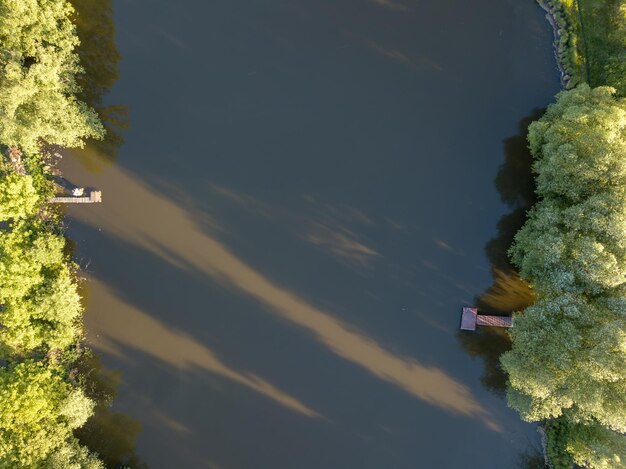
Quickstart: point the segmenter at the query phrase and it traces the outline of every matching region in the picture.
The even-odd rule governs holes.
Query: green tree
[[[97,455],[89,452],[89,450],[79,444],[78,440],[72,438],[54,451],[42,465],[47,469],[104,469],[104,464],[99,460]]]
[[[4,304],[13,299],[19,299],[25,297],[33,287],[44,282],[44,270],[58,267],[64,260],[63,249],[65,242],[62,236],[49,232],[40,221],[28,220],[13,223],[9,231],[0,231],[0,303]]]
[[[66,146],[82,146],[84,137],[102,137],[103,129],[95,112],[73,96],[78,90],[75,77],[81,71],[74,48],[79,43],[69,16],[73,11],[68,2],[57,0],[0,0],[0,42],[2,46],[0,57],[0,110],[4,118],[0,121],[0,142],[10,146],[18,146],[30,154],[38,152],[41,141]]]
[[[623,449],[626,445],[626,318],[626,100],[616,98],[614,89],[605,87],[591,89],[585,84],[560,95],[544,116],[529,127],[529,143],[535,162],[538,202],[530,212],[526,223],[516,236],[510,254],[522,277],[534,286],[538,300],[515,318],[515,327],[511,329],[512,349],[501,356],[501,364],[509,376],[508,403],[527,421],[547,421],[548,452],[555,467],[570,467],[572,462],[595,468],[626,466]]]
[[[34,215],[39,208],[41,201],[41,196],[33,184],[33,178],[28,175],[21,175],[14,173],[0,174],[0,220],[5,221],[11,219],[23,218]]]
[[[614,98],[614,89],[603,87],[591,90],[587,85],[581,85],[576,89],[558,94],[557,102],[549,107],[544,117],[529,127],[529,140],[531,151],[536,159],[534,166],[537,176],[537,192],[541,200],[529,215],[529,220],[516,236],[511,252],[512,260],[520,269],[521,276],[532,283],[539,293],[554,294],[563,291],[596,294],[626,282],[626,247],[624,233],[626,226],[626,100]]]
[[[47,367],[41,362],[29,361],[0,369],[0,467],[39,467],[58,449],[67,447],[74,438],[72,434],[73,429],[84,422],[93,410],[93,403],[85,397],[82,391],[68,385],[59,370]]]
[[[50,349],[64,349],[75,342],[80,330],[80,324],[78,320],[82,311],[79,295],[68,270],[65,266],[61,266],[57,272],[46,275],[44,281],[40,284],[35,286],[26,297],[13,299],[7,302],[0,316],[0,323],[4,326],[0,331],[0,341],[6,349],[6,353],[19,355],[45,346]]]
[[[623,436],[604,427],[596,422],[584,423],[577,423],[568,417],[564,416],[546,423],[545,428],[548,439],[547,450],[551,464],[554,469],[571,469],[574,462],[583,467],[590,467],[600,469],[614,469],[626,466],[626,440]]]
[[[626,319],[623,312],[626,305],[626,299],[619,297],[589,301],[578,295],[562,295],[547,299],[540,299],[515,318],[515,327],[510,330],[514,348],[502,356],[501,362],[509,377],[509,404],[518,411],[524,420],[537,421],[560,417],[564,413],[581,421],[595,421],[618,432],[626,432],[626,370],[623,365],[626,361]]]
[[[613,469],[626,467],[626,438],[622,435],[612,431],[597,423],[585,424],[577,423],[579,424],[570,424],[565,447],[575,463],[583,467],[590,467],[598,469]]]
[[[71,468],[103,469],[103,465],[96,456],[81,446],[73,434],[93,414],[94,404],[70,379],[68,368],[75,361],[80,347],[72,347],[81,337],[80,300],[68,260],[64,254],[65,240],[54,223],[55,218],[41,206],[52,190],[48,177],[49,170],[41,156],[47,145],[82,146],[85,139],[103,137],[104,130],[94,110],[75,97],[81,90],[76,77],[83,73],[76,51],[79,42],[73,22],[74,9],[66,0],[0,0],[0,144],[6,151],[10,162],[0,164],[0,269],[0,364],[9,364],[0,368],[0,467]]]

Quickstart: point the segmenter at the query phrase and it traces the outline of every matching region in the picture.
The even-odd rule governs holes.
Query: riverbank
[[[65,237],[62,210],[47,201],[54,193],[54,146],[73,147],[82,145],[86,139],[103,137],[104,130],[95,111],[75,98],[79,89],[75,78],[82,73],[75,50],[79,42],[73,22],[73,7],[63,0],[20,2],[0,0],[0,39],[4,52],[0,74],[2,120],[0,126],[0,303],[2,307],[0,319],[0,457],[1,467],[43,467],[63,469],[97,469],[105,467],[96,456],[80,445],[73,432],[82,426],[92,414],[95,404],[86,392],[85,377],[78,371],[81,363],[90,353],[84,346],[82,320],[83,309],[77,287],[79,267],[72,261]]]
[[[571,89],[581,82],[581,62],[582,60],[574,43],[573,27],[573,23],[570,15],[563,6],[561,0],[537,0],[537,2],[546,13],[546,18],[552,27],[554,36],[554,55],[560,75],[562,85],[564,89]]]
[[[621,96],[626,95],[626,3],[622,0],[537,0],[538,4],[547,12],[546,16],[554,30],[554,52],[564,89],[570,89],[583,82],[588,83],[591,87],[608,85],[616,88]]]
[[[511,333],[514,348],[502,356],[502,364],[509,376],[508,404],[518,411],[524,420],[541,422],[545,431],[544,453],[552,468],[571,468],[573,464],[594,468],[623,467],[626,463],[626,416],[623,411],[626,400],[626,357],[619,345],[621,335],[626,334],[626,323],[621,312],[626,295],[622,280],[626,274],[626,254],[622,246],[625,206],[626,106],[624,81],[626,49],[626,2],[585,0],[569,1],[539,1],[554,29],[555,52],[565,91],[557,95],[557,102],[549,106],[545,116],[530,125],[528,139],[533,157],[539,201],[529,213],[527,222],[517,234],[510,254],[522,277],[531,283],[537,295],[537,301],[516,318],[516,328]],[[594,86],[606,85],[613,86],[590,89],[587,82]]]

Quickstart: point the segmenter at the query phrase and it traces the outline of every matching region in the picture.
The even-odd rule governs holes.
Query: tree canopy
[[[69,3],[59,0],[0,0],[0,106],[3,119],[0,119],[0,142],[6,145],[19,147],[28,153],[36,153],[41,142],[67,146],[81,146],[85,137],[102,137],[103,129],[96,113],[73,96],[78,90],[75,75],[81,72],[77,55],[74,50],[78,42],[70,16],[73,10]]]
[[[558,94],[556,103],[550,106],[544,117],[529,126],[529,140],[531,151],[536,159],[534,166],[537,176],[537,192],[541,200],[530,213],[528,221],[518,234],[511,252],[513,262],[519,266],[521,276],[532,282],[538,292],[548,294],[563,292],[587,292],[595,294],[622,284],[626,281],[626,136],[626,101],[614,98],[614,90],[607,87],[591,89],[586,85],[581,85],[574,90]]]
[[[16,219],[25,218],[34,215],[39,208],[41,201],[41,196],[34,185],[32,176],[13,173],[0,173],[0,221],[5,221],[11,219]]]
[[[72,431],[84,423],[93,411],[93,403],[85,397],[81,390],[68,385],[63,378],[61,371],[40,362],[26,361],[16,365],[0,369],[0,467],[37,467],[53,455],[56,450],[67,447],[69,442],[73,441]]]
[[[75,97],[78,92],[77,77],[83,72],[75,49],[79,43],[73,22],[74,9],[66,0],[0,0],[0,148],[0,274],[0,467],[69,468],[101,469],[103,465],[96,456],[81,446],[73,434],[92,414],[94,402],[86,396],[71,370],[80,352],[82,309],[72,265],[65,252],[65,241],[60,228],[60,217],[45,205],[51,191],[50,170],[44,163],[48,145],[81,146],[86,139],[102,137],[104,130],[95,111]]]
[[[516,317],[511,333],[513,344],[511,351],[502,355],[501,362],[509,377],[508,403],[527,421],[559,421],[548,433],[549,438],[558,434],[565,457],[552,457],[555,467],[569,467],[572,461],[591,467],[604,468],[626,465],[626,366],[626,208],[626,99],[616,98],[614,89],[606,87],[592,89],[584,83],[573,90],[560,93],[542,118],[529,127],[529,145],[535,161],[538,202],[530,212],[526,223],[516,236],[511,255],[523,278],[533,285],[537,294],[537,301]]]

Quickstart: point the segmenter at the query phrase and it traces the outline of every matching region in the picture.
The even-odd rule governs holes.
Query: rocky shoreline
[[[573,76],[575,71],[574,66],[568,56],[570,53],[569,37],[571,33],[566,14],[558,0],[537,0],[537,2],[546,13],[546,18],[553,28],[554,36],[554,54],[560,74],[561,82],[564,89],[570,89],[577,85],[579,80]]]

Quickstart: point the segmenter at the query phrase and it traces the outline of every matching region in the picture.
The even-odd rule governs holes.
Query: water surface
[[[519,122],[550,102],[559,85],[551,48],[552,34],[540,8],[529,0],[486,1],[438,0],[154,1],[120,0],[113,3],[117,47],[121,55],[119,79],[104,102],[127,106],[130,125],[118,145],[92,146],[63,160],[64,174],[74,182],[102,189],[104,204],[68,208],[69,236],[77,242],[76,257],[91,278],[86,293],[88,338],[107,368],[120,371],[121,381],[113,408],[141,426],[135,450],[139,460],[154,468],[493,468],[524,467],[524,458],[538,447],[536,430],[507,409],[503,396],[482,385],[483,362],[466,353],[457,334],[460,307],[473,303],[493,281],[485,246],[495,234],[498,221],[508,210],[493,182],[508,153],[506,141],[519,132]]]

